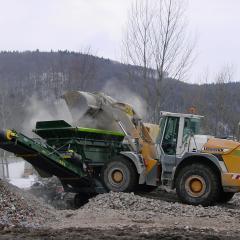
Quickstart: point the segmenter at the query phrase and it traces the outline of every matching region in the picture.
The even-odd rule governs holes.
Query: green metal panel
[[[47,140],[47,144],[48,144],[55,147],[59,151],[66,151],[66,147],[76,152],[82,156],[84,161],[90,161],[93,163],[103,163],[111,159],[112,156],[115,155],[120,152],[125,150],[125,151],[129,150],[128,146],[123,144],[122,142],[112,141],[108,141],[89,139],[79,139],[71,138],[69,139],[66,138],[62,139],[49,139]]]
[[[114,131],[103,130],[99,129],[87,128],[80,128],[82,127],[76,129],[80,132],[93,133],[101,134],[110,135],[120,136],[123,137],[125,136],[123,133]]]
[[[123,139],[125,135],[121,132],[111,131],[99,129],[89,128],[73,127],[61,119],[60,121],[48,121],[38,122],[34,131],[41,137],[45,139],[47,144],[55,149],[60,152],[70,149],[76,152],[82,156],[83,160],[92,164],[103,164],[113,158],[113,156],[124,150],[128,150],[127,146],[122,143]]]
[[[121,142],[123,139],[125,135],[121,132],[110,131],[106,130],[90,128],[73,127],[61,119],[60,121],[53,121],[37,122],[36,127],[34,131],[36,134],[45,139],[58,138],[79,138],[103,140],[107,141],[108,140],[112,140]]]
[[[56,120],[54,121],[38,121],[36,124],[36,129],[45,129],[60,128],[72,127],[72,126],[63,120]]]

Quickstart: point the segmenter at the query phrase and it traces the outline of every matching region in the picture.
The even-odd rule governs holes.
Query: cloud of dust
[[[146,113],[147,105],[145,101],[142,97],[138,96],[137,94],[130,90],[125,86],[113,80],[109,80],[105,85],[102,90],[104,93],[116,99],[121,102],[131,105],[138,115],[143,119],[146,117],[147,111]]]
[[[33,95],[29,100],[27,105],[26,112],[25,120],[22,125],[22,129],[24,133],[29,135],[33,135],[32,131],[35,127],[37,121],[44,121],[59,120],[63,120],[69,123],[73,122],[72,121],[72,118],[67,106],[64,100],[62,99],[55,100],[51,102],[43,100],[40,100],[37,96]]]
[[[77,121],[73,122],[73,126],[83,127],[90,128],[99,128],[99,120],[98,118],[94,118],[91,116],[82,114],[80,118]]]
[[[97,118],[92,117],[87,114],[83,104],[75,109],[71,110],[74,115],[73,119],[71,114],[64,99],[61,99],[49,101],[45,100],[41,100],[34,94],[29,100],[26,109],[25,116],[25,120],[22,125],[22,129],[23,133],[31,137],[33,136],[32,129],[34,129],[37,121],[63,120],[75,126],[76,126],[107,129],[111,130],[117,128],[114,124],[108,120],[104,114],[99,113]],[[119,84],[117,81],[111,80],[106,83],[102,90],[106,94],[116,99],[121,102],[126,103],[132,106],[139,116],[144,119],[146,115],[146,102],[139,96],[124,86]]]

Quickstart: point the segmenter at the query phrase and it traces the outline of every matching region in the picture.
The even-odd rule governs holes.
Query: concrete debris
[[[0,226],[9,227],[17,226],[30,227],[38,227],[42,225],[49,220],[55,218],[54,210],[50,207],[44,204],[33,196],[2,180],[0,180]]]

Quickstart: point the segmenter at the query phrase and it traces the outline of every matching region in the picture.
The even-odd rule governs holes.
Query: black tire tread
[[[104,173],[107,169],[110,163],[117,162],[117,163],[120,162],[125,165],[128,169],[130,173],[131,179],[130,177],[130,182],[128,186],[123,192],[130,192],[135,191],[137,185],[138,177],[137,171],[136,168],[130,159],[128,159],[122,156],[116,156],[116,157],[103,166],[101,174],[103,178],[104,174]],[[103,180],[103,181],[106,187],[106,185],[104,179]],[[112,189],[107,189],[110,190]]]
[[[175,181],[176,185],[176,191],[178,196],[181,201],[181,202],[186,203],[191,205],[195,205],[210,206],[215,204],[219,198],[220,190],[220,183],[219,178],[217,174],[211,167],[206,164],[198,163],[194,163],[186,166],[181,169],[178,174]],[[196,174],[196,172],[200,172],[201,173],[202,171],[206,173],[210,179],[211,183],[211,191],[208,197],[201,199],[202,198],[196,199],[186,196],[188,194],[183,192],[180,186],[181,180],[182,177],[189,172],[193,172],[193,174]]]

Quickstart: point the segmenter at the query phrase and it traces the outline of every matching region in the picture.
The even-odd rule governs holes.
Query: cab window
[[[187,140],[189,136],[199,134],[200,130],[200,119],[192,118],[185,118],[184,122],[183,137],[183,142],[187,141]]]
[[[166,117],[162,117],[160,118],[159,127],[159,132],[158,136],[156,140],[156,144],[157,142],[159,144],[161,141],[164,131],[165,124],[167,119]]]
[[[164,136],[162,142],[162,148],[165,154],[172,155],[176,154],[177,141],[178,135],[179,122],[179,118],[177,117],[168,117],[166,126]]]

